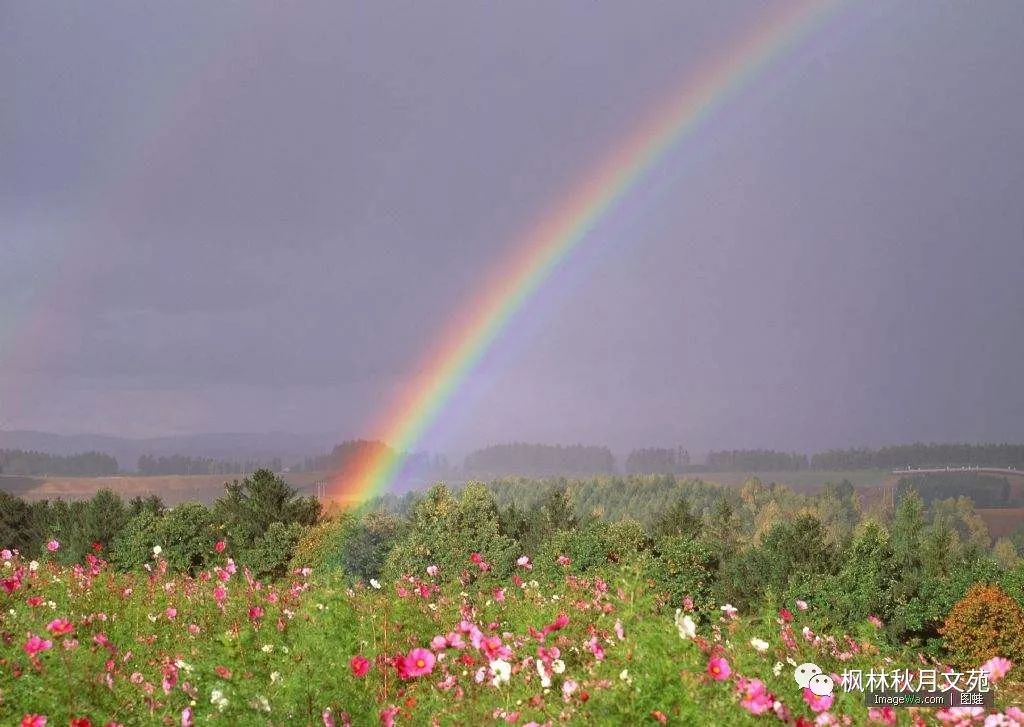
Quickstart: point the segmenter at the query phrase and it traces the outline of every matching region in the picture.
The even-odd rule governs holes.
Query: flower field
[[[157,547],[150,563],[135,573],[117,573],[98,552],[75,567],[27,560],[3,550],[0,673],[0,720],[4,724],[38,725],[234,724],[238,725],[489,724],[889,724],[1024,725],[1024,714],[1015,706],[1024,694],[1012,664],[998,659],[987,665],[999,712],[866,708],[860,691],[818,697],[794,683],[794,667],[813,661],[837,681],[844,670],[943,668],[914,652],[881,647],[872,622],[853,634],[819,634],[814,604],[800,601],[766,613],[742,613],[725,603],[712,613],[695,611],[689,598],[672,604],[630,566],[610,566],[599,575],[573,576],[571,559],[563,558],[561,578],[538,583],[530,559],[521,557],[507,583],[493,578],[485,556],[467,552],[465,568],[452,580],[434,566],[393,583],[347,584],[336,574],[297,569],[286,578],[263,584],[233,562],[229,548],[220,540],[213,555],[222,563],[192,576],[172,574]]]

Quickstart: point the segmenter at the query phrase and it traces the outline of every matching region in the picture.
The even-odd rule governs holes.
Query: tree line
[[[282,469],[282,462],[280,458],[274,458],[267,462],[249,461],[244,463],[218,460],[211,458],[195,458],[183,455],[155,456],[146,453],[138,458],[137,469],[139,474],[148,476],[159,475],[217,475],[240,474],[266,468],[279,473]]]
[[[68,455],[58,455],[35,451],[29,451],[18,449],[0,449],[0,473],[11,475],[32,476],[58,475],[63,476],[104,476],[118,474],[119,468],[117,460],[110,455],[93,451]]]
[[[598,446],[573,445],[569,446],[521,443],[510,443],[490,446],[470,453],[464,460],[463,474],[469,477],[492,476],[506,474],[518,474],[531,476],[576,475],[611,473],[615,471],[615,459],[608,447]]]

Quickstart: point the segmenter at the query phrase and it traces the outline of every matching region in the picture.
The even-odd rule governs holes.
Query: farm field
[[[98,477],[37,477],[0,475],[0,489],[30,501],[57,498],[68,500],[88,499],[101,489],[111,489],[126,500],[136,496],[159,495],[168,506],[188,501],[210,503],[223,493],[223,485],[235,479],[242,479],[245,475],[159,475],[151,476],[129,475]],[[314,483],[329,478],[329,473],[319,472],[287,473],[287,481],[300,492],[312,494]]]
[[[838,483],[845,479],[850,481],[856,488],[874,488],[886,483],[892,478],[891,472],[884,470],[823,471],[805,470],[797,471],[753,472],[715,472],[701,473],[693,475],[708,482],[724,485],[736,486],[753,477],[760,479],[764,484],[773,483],[785,485],[796,491],[807,493],[819,490],[828,482]]]

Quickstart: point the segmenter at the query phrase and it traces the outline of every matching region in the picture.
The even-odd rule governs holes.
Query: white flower
[[[725,616],[731,619],[736,617],[738,611],[735,607],[728,603],[719,608],[724,612]]]
[[[179,669],[185,671],[186,673],[190,673],[194,670],[191,664],[179,659],[175,661],[175,666]]]
[[[159,557],[162,552],[162,548],[160,545],[157,545],[153,546],[152,551],[154,557]]]
[[[270,679],[272,684],[277,683],[281,678],[280,671],[275,671],[270,674]]]
[[[38,561],[34,560],[30,561],[29,566],[30,571],[37,571],[39,567],[39,565]]]
[[[776,662],[772,670],[774,675],[777,677],[781,674],[783,667],[782,662]]]
[[[680,638],[686,640],[695,638],[696,633],[696,625],[692,618],[688,615],[683,615],[682,609],[676,609],[675,622]]]
[[[631,676],[628,674],[628,669],[624,669],[619,673],[619,678],[626,683],[631,685],[633,681]]]
[[[266,644],[261,647],[262,652],[266,653],[268,654],[273,652],[274,646],[271,644]]]
[[[490,662],[490,669],[493,674],[492,684],[497,687],[510,681],[512,667],[510,663],[502,659],[498,659]]]
[[[538,659],[536,662],[536,667],[541,680],[542,688],[549,688],[551,685],[551,680],[549,676],[542,660]]]
[[[760,653],[763,653],[769,649],[769,643],[761,639],[755,637],[750,640],[751,646]]]
[[[371,578],[369,582],[372,587],[379,590],[381,588],[381,584],[375,579]]]
[[[560,674],[564,673],[566,667],[564,662],[560,659],[553,660],[551,665],[552,671],[556,674]]]

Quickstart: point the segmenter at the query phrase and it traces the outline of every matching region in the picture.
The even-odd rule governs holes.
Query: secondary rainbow
[[[587,236],[589,232],[665,154],[683,140],[737,90],[817,23],[836,2],[821,1],[787,4],[780,13],[760,23],[756,31],[705,66],[655,114],[564,197],[562,205],[539,223],[508,259],[499,264],[468,308],[453,322],[420,367],[407,395],[400,397],[374,429],[374,436],[390,445],[390,451],[381,450],[349,462],[333,476],[328,491],[329,498],[358,503],[386,491],[400,472],[406,457],[439,416],[450,399],[522,307]]]

